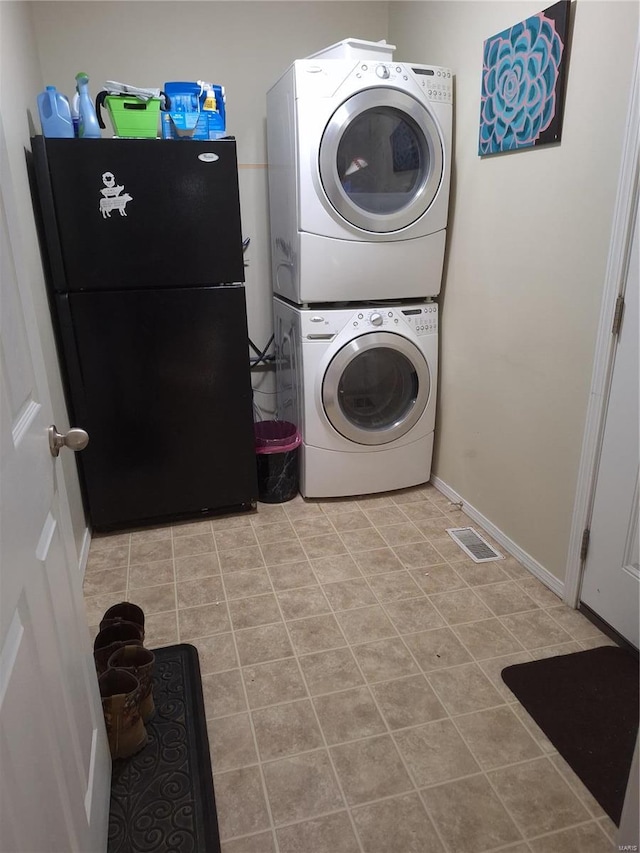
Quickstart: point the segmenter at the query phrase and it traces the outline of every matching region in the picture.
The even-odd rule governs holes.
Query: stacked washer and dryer
[[[367,494],[414,486],[429,480],[433,447],[438,363],[438,306],[434,300],[440,292],[444,259],[451,165],[452,77],[448,68],[392,61],[393,45],[347,40],[306,59],[296,61],[266,95],[272,268],[278,418],[297,424],[302,434],[300,490],[304,497],[330,497]]]

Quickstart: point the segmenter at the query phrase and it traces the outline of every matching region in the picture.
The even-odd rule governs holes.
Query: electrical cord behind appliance
[[[252,369],[262,363],[267,364],[275,361],[275,355],[271,354],[267,355],[269,348],[274,340],[274,335],[272,334],[263,351],[259,350],[249,337],[248,341],[250,346],[256,354],[256,357],[249,357],[250,365]]]

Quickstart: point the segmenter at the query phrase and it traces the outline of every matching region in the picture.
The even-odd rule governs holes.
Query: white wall
[[[391,2],[388,39],[397,45],[396,58],[451,66],[455,74],[455,149],[453,190],[441,327],[441,391],[434,472],[547,570],[563,580],[616,189],[638,23],[638,5],[630,2],[574,2],[563,133],[561,144],[480,159],[477,154],[483,40],[546,6],[535,0],[528,2]]]
[[[13,190],[17,207],[21,235],[23,268],[26,272],[36,313],[56,426],[64,433],[69,425],[58,366],[33,213],[25,155],[30,148],[30,137],[35,131],[40,132],[35,97],[44,88],[31,21],[29,4],[17,2],[0,2],[0,105],[7,144]],[[57,471],[62,467],[78,559],[81,555],[86,527],[75,460],[72,453],[63,453]]]
[[[246,270],[249,333],[256,346],[264,348],[272,331],[266,159],[266,91],[296,58],[300,58],[349,36],[377,40],[387,37],[387,2],[185,2],[32,2],[38,55],[46,81],[67,93],[73,92],[75,74],[82,69],[90,75],[90,89],[94,97],[108,79],[142,86],[161,87],[165,81],[203,79],[226,86],[228,132],[237,136],[243,233],[252,240],[245,258],[249,264]],[[267,413],[272,403],[273,384],[264,376],[254,375],[254,387],[266,390],[255,399]],[[215,252],[215,233],[211,248]]]

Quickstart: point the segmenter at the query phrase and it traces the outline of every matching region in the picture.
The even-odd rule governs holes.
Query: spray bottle
[[[79,137],[80,116],[79,111],[79,95],[76,89],[70,103],[70,111],[73,128],[73,134],[75,138]]]
[[[216,97],[215,92],[212,88],[209,88],[206,93],[206,97],[203,106],[203,111],[217,111]]]
[[[101,133],[94,105],[90,95],[88,86],[89,78],[85,72],[79,72],[76,76],[76,89],[78,94],[79,128],[78,134],[80,138],[101,138]]]
[[[216,95],[212,84],[198,79],[197,83],[200,87],[199,99],[206,92],[205,98],[202,107],[202,111],[217,111]]]

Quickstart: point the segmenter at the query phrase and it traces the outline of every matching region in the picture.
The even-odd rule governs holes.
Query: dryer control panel
[[[338,103],[361,90],[386,87],[417,95],[416,88],[427,101],[453,105],[453,72],[447,67],[383,60],[341,60],[333,59],[317,60],[296,60],[293,67],[295,75],[294,94],[295,99],[316,98],[339,98]]]
[[[450,69],[441,67],[422,65],[408,65],[417,82],[429,100],[444,103],[452,103],[453,99],[453,77]]]
[[[406,82],[412,77],[428,100],[451,104],[453,100],[453,77],[450,69],[444,67],[382,61],[361,62],[354,75],[368,85],[375,84],[376,80],[391,83],[398,81]]]

